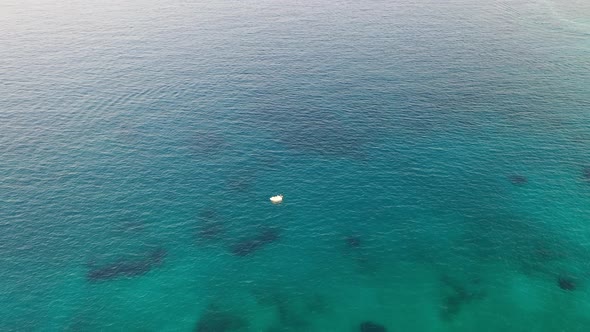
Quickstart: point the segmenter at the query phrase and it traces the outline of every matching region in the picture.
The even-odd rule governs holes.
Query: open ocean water
[[[0,331],[338,331],[586,331],[590,329],[590,2],[583,0],[477,0],[183,1],[21,1],[7,0],[0,2]],[[284,193],[282,205],[271,205],[269,196]]]

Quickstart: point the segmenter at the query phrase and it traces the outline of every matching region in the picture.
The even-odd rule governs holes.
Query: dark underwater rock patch
[[[198,240],[212,240],[220,238],[224,234],[225,230],[225,226],[221,217],[215,210],[211,209],[207,209],[200,213],[198,219],[198,223],[196,227],[196,236]]]
[[[249,322],[244,318],[229,311],[223,310],[215,306],[209,306],[200,318],[194,330],[196,332],[227,332],[245,330],[249,326]]]
[[[298,331],[302,331],[309,330],[309,323],[304,317],[304,315],[291,306],[286,302],[281,302],[276,307],[279,320],[281,325]]]
[[[360,331],[363,332],[386,332],[387,330],[384,326],[370,321],[365,321],[360,324]]]
[[[279,321],[282,326],[291,330],[308,330],[309,323],[304,317],[305,313],[297,308],[294,299],[284,296],[275,296],[275,303],[274,303]]]
[[[566,276],[559,276],[557,279],[557,283],[560,289],[567,291],[574,291],[577,287],[576,282],[573,278]]]
[[[346,247],[351,249],[360,247],[362,243],[362,240],[360,236],[356,235],[349,235],[348,237],[347,235],[344,241]]]
[[[253,186],[253,182],[251,179],[247,178],[240,177],[236,177],[234,178],[230,178],[227,182],[227,186],[229,190],[237,192],[247,192],[251,190]]]
[[[379,267],[379,260],[375,257],[373,252],[367,247],[366,248],[364,239],[361,235],[352,233],[343,237],[343,244],[341,248],[342,254],[353,262],[356,270],[360,273],[366,275],[375,275]]]
[[[365,146],[367,139],[363,134],[354,130],[351,130],[342,124],[332,121],[324,121],[322,126],[308,125],[295,128],[287,128],[284,135],[281,136],[281,140],[289,149],[305,153],[315,154],[332,157],[342,157],[356,159],[362,159],[366,158]]]
[[[464,305],[480,299],[484,298],[486,294],[481,288],[481,280],[478,278],[473,278],[466,281],[452,278],[446,275],[441,276],[441,281],[447,290],[444,294],[440,308],[440,313],[441,319],[448,321],[452,319],[460,312]]]
[[[527,252],[526,259],[531,260],[532,256],[533,260],[542,263],[544,263],[564,259],[568,257],[568,253],[566,249],[561,245],[553,243],[546,241],[544,242],[540,240],[538,242],[533,244],[531,249],[532,255]]]
[[[254,236],[249,238],[244,239],[235,244],[230,247],[230,252],[236,256],[246,256],[252,254],[267,245],[276,241],[280,238],[280,233],[278,229],[274,228],[264,228],[261,232]]]
[[[129,221],[124,221],[116,223],[115,225],[115,229],[119,231],[124,232],[134,233],[144,231],[146,226],[145,222],[141,221],[137,221],[127,220]]]
[[[590,181],[590,166],[587,166],[582,169],[582,178],[587,181]]]
[[[443,320],[448,321],[450,320],[459,313],[461,308],[463,304],[467,302],[463,296],[459,294],[455,294],[449,295],[443,298],[440,310],[440,315]]]
[[[99,282],[119,278],[128,277],[134,277],[143,275],[162,264],[167,253],[166,249],[160,248],[151,252],[144,258],[136,260],[119,260],[113,263],[98,267],[94,267],[89,270],[87,274],[87,280],[90,282]]]
[[[230,175],[226,181],[226,185],[229,190],[234,192],[238,192],[242,193],[251,191],[256,183],[257,176],[255,168],[257,167],[254,165],[249,167],[245,167],[238,171]]]
[[[272,330],[281,331],[310,331],[311,323],[314,316],[320,315],[329,311],[329,304],[321,294],[315,292],[309,293],[304,293],[297,289],[289,290],[283,288],[279,289],[275,288],[271,289],[263,288],[255,291],[253,294],[259,304],[267,307],[271,307],[275,310],[278,323],[272,326]]]
[[[363,253],[365,252],[353,256],[353,259],[356,264],[356,268],[358,272],[364,275],[373,276],[377,274],[380,267],[379,261],[372,257],[367,253]]]
[[[190,149],[192,154],[198,157],[214,157],[218,154],[224,151],[228,146],[228,144],[225,139],[222,135],[212,130],[200,130],[195,133],[189,143]]]
[[[516,174],[515,174],[508,176],[509,181],[514,185],[520,186],[524,185],[528,183],[528,179],[524,176]]]
[[[224,227],[219,223],[209,223],[200,226],[197,232],[197,236],[201,239],[209,239],[207,240],[218,238],[224,231]]]
[[[329,305],[324,297],[319,294],[315,293],[308,297],[305,302],[305,308],[309,313],[314,314],[321,314],[327,312],[329,309]]]

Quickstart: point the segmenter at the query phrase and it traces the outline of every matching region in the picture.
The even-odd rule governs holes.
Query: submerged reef
[[[440,308],[440,315],[442,320],[448,321],[453,319],[461,310],[465,305],[475,300],[482,299],[487,294],[481,289],[480,282],[481,282],[479,278],[473,278],[466,281],[451,278],[447,275],[443,275],[440,280],[445,287],[445,291],[443,294],[442,302]]]
[[[355,263],[355,267],[360,273],[368,275],[374,275],[378,268],[378,260],[374,259],[373,258],[370,251],[364,245],[364,239],[361,235],[357,234],[351,234],[344,236],[343,241],[342,251],[343,255],[347,257]]]
[[[263,228],[261,232],[254,236],[249,238],[244,239],[233,245],[229,249],[231,253],[237,256],[246,256],[252,254],[263,247],[278,240],[280,237],[280,233],[278,229],[274,228]]]
[[[386,332],[387,330],[385,327],[379,324],[369,321],[365,321],[360,324],[360,332]]]
[[[225,150],[228,145],[224,137],[220,134],[213,131],[201,130],[195,133],[193,137],[189,143],[192,154],[198,157],[214,157]]]
[[[114,228],[118,231],[122,232],[135,233],[140,232],[145,230],[145,226],[146,226],[145,222],[137,220],[126,220],[128,221],[123,221],[115,224]]]
[[[220,332],[243,331],[247,330],[249,323],[246,319],[241,316],[213,305],[211,305],[204,312],[197,323],[194,330],[196,332]]]
[[[253,291],[253,295],[256,299],[259,305],[271,308],[276,313],[276,320],[268,331],[310,331],[314,316],[321,315],[329,311],[330,307],[324,296],[316,292],[306,293],[295,289],[275,288],[271,289],[264,287]]]
[[[324,119],[321,126],[307,123],[305,125],[293,126],[282,131],[281,142],[286,145],[289,149],[307,154],[314,154],[331,157],[341,157],[362,160],[366,159],[366,155],[365,146],[368,140],[365,133],[352,129],[346,125],[335,120],[328,120]]]
[[[196,236],[198,240],[210,240],[217,239],[221,237],[225,231],[225,227],[221,218],[216,211],[211,209],[208,209],[199,214],[198,223],[196,227]]]
[[[251,191],[256,181],[256,171],[249,169],[242,171],[238,172],[232,175],[227,179],[226,184],[228,189],[234,192],[238,192],[243,193]]]
[[[576,289],[576,282],[573,278],[566,276],[561,275],[557,279],[557,283],[560,289],[567,291],[572,291]]]
[[[286,301],[278,302],[276,308],[279,321],[282,326],[290,329],[294,329],[298,331],[309,330],[309,322],[303,317],[307,316],[296,308],[295,308]]]
[[[154,268],[159,266],[162,264],[167,252],[164,248],[159,248],[149,253],[145,258],[134,260],[130,260],[122,259],[112,263],[103,266],[91,268],[87,274],[87,280],[91,282],[99,282],[117,278],[141,276],[145,274]]]
[[[305,308],[309,313],[314,314],[321,314],[326,313],[329,309],[329,305],[326,300],[323,296],[317,293],[314,293],[305,300]]]
[[[515,174],[508,176],[509,181],[514,185],[524,185],[528,183],[528,179],[524,176]]]
[[[360,247],[362,243],[361,237],[357,235],[348,235],[350,236],[346,236],[345,240],[344,240],[346,247],[351,249]]]

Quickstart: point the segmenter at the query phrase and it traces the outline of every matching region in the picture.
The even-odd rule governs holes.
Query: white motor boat
[[[282,203],[283,199],[283,195],[281,194],[279,195],[278,195],[270,197],[270,201],[274,204],[278,204]]]

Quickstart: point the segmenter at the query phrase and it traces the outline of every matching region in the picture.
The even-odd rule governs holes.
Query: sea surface
[[[259,331],[263,332],[316,331],[466,331],[572,331],[588,332],[590,325],[590,2],[586,0],[312,0],[30,1],[0,1],[0,331]],[[272,205],[268,197],[283,193],[284,203]]]

